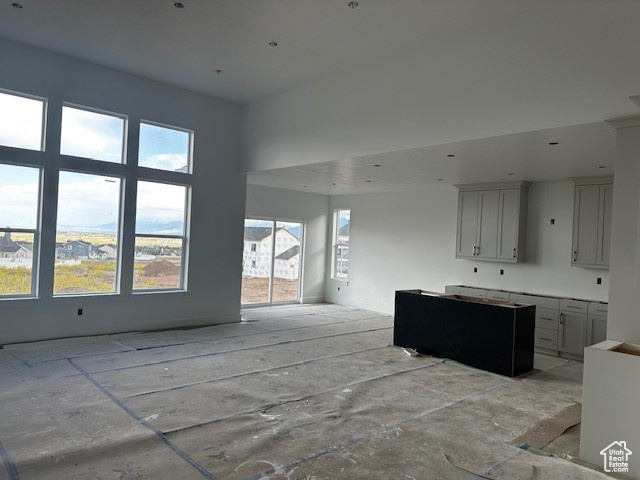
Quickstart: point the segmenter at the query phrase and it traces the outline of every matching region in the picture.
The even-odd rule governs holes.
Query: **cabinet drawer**
[[[552,330],[557,332],[558,328],[558,320],[559,314],[558,310],[549,309],[543,308],[536,308],[536,313],[535,324],[536,328],[543,328]]]
[[[581,313],[586,314],[587,312],[588,302],[569,299],[560,299],[560,310],[575,313]]]
[[[530,304],[536,305],[537,308],[555,309],[556,311],[559,307],[559,299],[555,298],[522,294],[510,294],[510,301],[515,303]]]
[[[486,297],[488,299],[495,300],[508,301],[510,300],[510,296],[509,292],[499,291],[495,290],[491,290],[487,292]]]
[[[558,350],[558,332],[552,330],[541,328],[536,328],[535,331],[534,346],[537,348],[543,348],[551,350]]]
[[[486,298],[487,290],[477,288],[460,286],[462,287],[458,287],[459,291],[459,294],[462,295],[481,298]]]
[[[461,294],[461,291],[459,286],[451,285],[447,285],[449,286],[445,286],[445,293],[450,295],[454,295]]]
[[[608,305],[607,303],[597,302],[590,302],[588,305],[588,314],[591,315],[607,316],[608,312]]]

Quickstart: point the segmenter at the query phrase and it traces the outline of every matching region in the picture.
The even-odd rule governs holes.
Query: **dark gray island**
[[[520,375],[533,369],[535,318],[535,305],[523,305],[502,301],[481,299],[459,295],[449,295],[417,290],[396,291],[394,325],[394,345],[414,349],[421,353],[451,359],[478,368],[511,377]]]

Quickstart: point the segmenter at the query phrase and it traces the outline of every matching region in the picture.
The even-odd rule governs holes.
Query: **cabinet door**
[[[600,185],[599,200],[598,242],[596,263],[599,265],[608,266],[610,263],[611,226],[613,195],[613,185]]]
[[[477,246],[476,256],[482,258],[497,258],[498,232],[499,190],[493,190],[491,191],[483,191],[479,192],[479,219],[478,238],[479,242]]]
[[[518,189],[509,189],[507,190],[500,190],[499,195],[498,235],[497,258],[505,260],[515,261],[517,256],[518,236],[520,193]]]
[[[606,340],[607,317],[601,316],[596,316],[588,315],[587,341],[586,345],[589,346]]]
[[[560,312],[560,319],[558,343],[558,351],[582,356],[586,341],[587,325],[587,315],[583,314],[577,314],[564,312]]]
[[[475,192],[459,192],[458,207],[458,220],[456,252],[456,257],[474,257],[477,245],[479,195],[477,191]]]
[[[600,185],[580,185],[575,187],[574,214],[573,239],[572,264],[579,265],[596,265],[598,230],[598,219],[599,199]]]

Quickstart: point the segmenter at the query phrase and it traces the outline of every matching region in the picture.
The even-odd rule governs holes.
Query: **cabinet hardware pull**
[[[553,320],[552,318],[544,317],[540,317],[540,319],[552,321]]]
[[[564,323],[564,314],[562,313],[560,313],[560,324],[563,325]]]
[[[577,251],[574,251],[573,254],[573,258],[574,262],[577,261]]]
[[[516,258],[516,254],[517,250],[515,247],[513,250],[513,258]]]
[[[543,337],[539,337],[539,340],[552,341],[552,339]]]

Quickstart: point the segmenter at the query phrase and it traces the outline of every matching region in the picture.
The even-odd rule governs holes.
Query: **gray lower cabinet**
[[[587,322],[587,346],[602,342],[602,341],[606,340],[607,320],[607,317],[598,316],[594,315],[588,315]]]
[[[490,290],[459,285],[445,286],[446,293],[506,301],[521,304],[536,305],[534,347],[541,353],[559,355],[581,360],[583,356],[585,347],[606,340],[606,333],[608,309],[608,304],[603,302],[591,302],[566,298],[539,296],[523,293],[516,293],[500,290]]]
[[[585,347],[587,328],[587,315],[582,313],[577,313],[562,311],[560,313],[558,344],[558,350],[563,353],[580,356],[583,356],[583,352]]]

